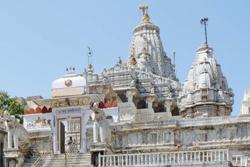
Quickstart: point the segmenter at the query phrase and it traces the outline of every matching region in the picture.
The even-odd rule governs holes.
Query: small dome
[[[75,74],[66,74],[64,77],[57,79],[56,80],[52,82],[52,89],[71,88],[74,87],[85,87],[86,85],[86,80],[83,76]]]
[[[79,74],[74,73],[70,72],[72,73],[67,73],[66,75],[61,78],[57,79],[52,82],[52,95],[53,97],[64,96],[68,96],[84,94],[86,93],[87,82],[84,76],[83,76]]]

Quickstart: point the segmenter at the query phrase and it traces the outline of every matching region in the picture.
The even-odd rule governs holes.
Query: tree
[[[10,115],[14,115],[17,116],[22,115],[24,110],[24,106],[19,102],[18,102],[17,98],[12,98],[5,92],[0,92],[0,112],[6,112],[10,114]]]

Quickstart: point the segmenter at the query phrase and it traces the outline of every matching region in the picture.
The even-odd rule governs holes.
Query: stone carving
[[[106,141],[107,135],[106,137],[107,129],[107,123],[104,112],[98,107],[98,103],[96,102],[95,102],[91,104],[91,111],[92,109],[91,117],[93,121],[93,142],[96,143],[100,142],[103,143]]]

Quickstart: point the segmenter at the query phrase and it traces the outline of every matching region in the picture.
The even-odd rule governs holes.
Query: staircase
[[[23,167],[30,167],[34,164],[37,159],[37,157],[35,156],[33,156],[29,158],[25,158],[24,162]]]
[[[68,153],[66,154],[62,154],[54,155],[50,156],[45,159],[43,164],[42,167],[91,167],[91,156],[90,154],[72,153]]]

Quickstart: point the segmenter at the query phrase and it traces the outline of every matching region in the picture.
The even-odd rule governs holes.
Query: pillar
[[[99,124],[96,120],[93,124],[93,142],[96,143],[98,142],[98,136]]]
[[[165,109],[166,107],[166,113],[169,115],[167,116],[172,116],[171,109],[172,102],[167,100],[164,102]]]
[[[12,148],[12,135],[9,129],[8,132],[8,149],[11,148]]]
[[[84,118],[85,114],[83,112],[81,116],[80,128],[81,132],[80,130],[80,140],[81,138],[80,143],[80,153],[84,153],[87,152],[86,141],[87,143],[86,130],[86,122],[85,122],[86,120]]]
[[[98,157],[98,166],[101,167],[102,166],[101,163],[101,154],[99,152]]]
[[[136,90],[131,89],[133,90],[128,90],[126,93],[126,97],[128,98],[128,102],[133,102],[133,97],[136,93]]]
[[[99,128],[100,140],[103,144],[106,140],[107,132],[107,124],[106,120],[102,120],[100,123]]]
[[[55,113],[52,112],[52,125],[51,123],[52,127],[52,132],[53,138],[52,136],[53,144],[53,148],[54,154],[60,154],[59,147],[59,138],[60,140],[59,133],[59,129],[60,131],[58,124],[59,122],[57,118]]]
[[[152,108],[152,103],[155,101],[156,97],[155,95],[151,95],[146,98],[146,99],[149,110],[150,109]]]
[[[14,148],[17,149],[18,149],[18,138],[17,134],[14,133],[13,136],[14,144]]]

